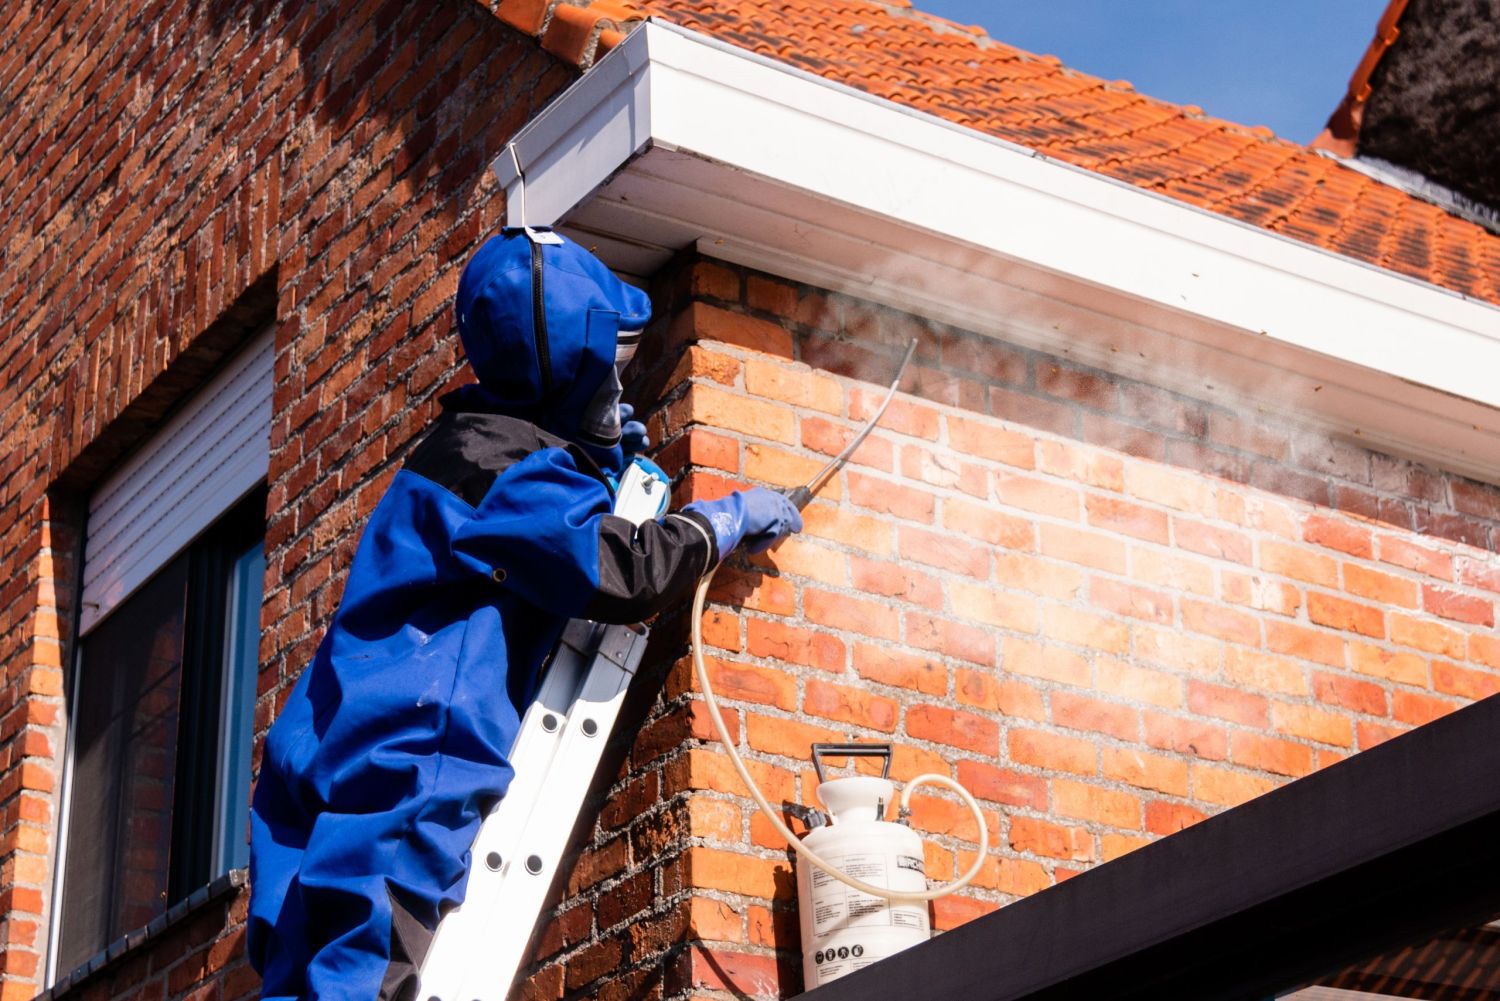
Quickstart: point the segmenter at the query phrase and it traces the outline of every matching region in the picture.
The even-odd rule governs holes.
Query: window
[[[84,556],[80,636],[70,691],[70,748],[66,776],[52,970],[65,975],[125,934],[144,926],[217,876],[247,863],[252,720],[258,660],[271,379],[269,335],[236,358],[95,492],[90,501]]]

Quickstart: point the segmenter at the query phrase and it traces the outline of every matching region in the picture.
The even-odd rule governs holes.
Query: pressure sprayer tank
[[[895,903],[857,891],[799,858],[797,865],[798,896],[804,961],[805,988],[809,990],[922,942],[931,936],[926,902]],[[891,890],[920,892],[926,889],[921,838],[907,826],[882,819],[895,794],[894,783],[883,777],[859,775],[821,781],[816,793],[828,811],[829,822],[808,832],[803,842],[842,871],[865,882]],[[820,752],[835,755],[884,754],[889,764],[890,745],[819,745],[814,747],[814,762],[822,778]]]

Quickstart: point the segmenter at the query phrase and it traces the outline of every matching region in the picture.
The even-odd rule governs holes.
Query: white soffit
[[[1128,185],[869,95],[675,26],[652,21],[638,28],[522,131],[514,142],[524,184],[507,149],[494,163],[514,224],[556,223],[623,273],[648,275],[683,247],[1056,354],[1215,402],[1253,408],[1485,479],[1500,482],[1500,309]]]
[[[95,489],[90,498],[84,552],[80,631],[85,634],[265,477],[268,469],[274,355],[272,333],[268,329],[245,346],[140,448]]]

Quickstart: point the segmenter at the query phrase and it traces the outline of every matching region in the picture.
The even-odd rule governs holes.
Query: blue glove
[[[801,531],[803,524],[801,516],[795,506],[782,494],[764,488],[756,487],[745,491],[739,491],[719,500],[694,502],[685,506],[684,510],[700,514],[710,522],[716,538],[720,559],[724,559],[742,541],[750,553],[764,552],[790,534]]]
[[[646,426],[641,422],[633,420],[634,410],[633,405],[622,403],[619,407],[619,416],[621,427],[621,447],[624,457],[627,459],[646,450],[651,445]]]

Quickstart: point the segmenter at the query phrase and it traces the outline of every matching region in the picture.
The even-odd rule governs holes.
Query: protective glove
[[[801,515],[793,504],[780,493],[759,487],[733,493],[719,500],[692,502],[683,509],[705,516],[713,528],[721,561],[742,541],[750,553],[762,553],[792,533],[800,532],[803,526]]]
[[[651,445],[646,426],[641,422],[633,420],[634,408],[629,404],[623,403],[618,406],[621,429],[621,447],[624,457],[627,461],[633,456],[645,451]]]

